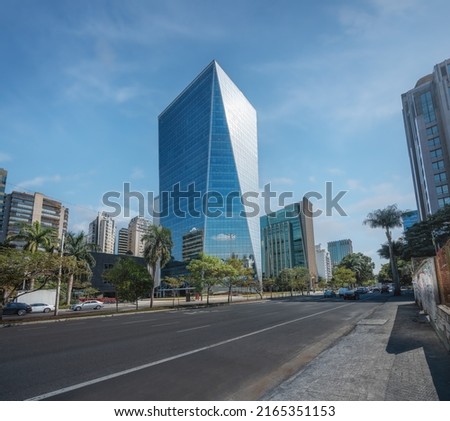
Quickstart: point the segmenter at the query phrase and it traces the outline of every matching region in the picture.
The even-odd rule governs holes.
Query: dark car
[[[32,311],[32,307],[29,305],[25,303],[15,302],[11,302],[13,303],[7,303],[3,308],[3,315],[12,315],[16,314],[20,316],[22,316]]]
[[[383,285],[381,288],[381,293],[388,293],[390,292],[389,287],[388,285]]]
[[[360,297],[360,295],[358,291],[356,290],[349,290],[344,293],[344,300],[358,300]]]
[[[324,298],[332,298],[336,297],[336,293],[334,291],[330,290],[325,290],[324,293]]]

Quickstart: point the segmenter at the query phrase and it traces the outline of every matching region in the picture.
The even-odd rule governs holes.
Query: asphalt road
[[[369,294],[359,301],[349,301],[305,297],[210,307],[205,309],[191,309],[73,319],[57,322],[16,325],[0,329],[0,400],[46,399],[50,400],[107,401],[145,400],[162,401],[256,400],[268,390],[297,371],[351,329],[385,300],[381,294]]]

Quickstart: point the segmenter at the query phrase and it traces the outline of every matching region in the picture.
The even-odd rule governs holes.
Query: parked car
[[[336,293],[334,291],[330,290],[325,290],[324,293],[324,298],[332,298],[336,297]]]
[[[390,289],[388,285],[383,285],[381,288],[381,293],[389,293],[390,291]]]
[[[365,294],[369,292],[368,288],[364,287],[359,287],[355,290],[360,294]]]
[[[360,295],[358,291],[356,290],[349,290],[345,292],[344,296],[344,300],[358,300],[360,297]]]
[[[374,287],[370,290],[373,292],[380,292],[380,288],[376,287]]]
[[[38,313],[42,312],[44,313],[48,313],[55,310],[55,306],[50,304],[40,303],[33,303],[32,305],[31,303],[32,312],[34,313]]]
[[[348,289],[350,288],[343,288],[345,287],[341,288],[338,291],[339,298],[340,296],[341,298],[344,297],[345,293],[350,290]]]
[[[79,311],[83,310],[92,309],[97,310],[102,308],[104,304],[100,301],[96,300],[88,300],[83,302],[72,305],[71,309],[75,311]]]
[[[25,303],[17,302],[10,302],[12,303],[7,303],[3,308],[3,315],[12,315],[16,314],[20,316],[22,316],[26,314],[26,313],[30,313],[32,310],[31,306]]]

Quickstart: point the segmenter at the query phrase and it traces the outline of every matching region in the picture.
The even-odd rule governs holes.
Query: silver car
[[[71,309],[75,311],[78,311],[91,309],[98,310],[102,308],[104,306],[103,303],[97,300],[88,300],[83,302],[72,305]]]
[[[48,313],[55,310],[55,306],[50,304],[42,303],[33,303],[32,305],[31,303],[32,312],[35,313],[43,312],[44,313]]]

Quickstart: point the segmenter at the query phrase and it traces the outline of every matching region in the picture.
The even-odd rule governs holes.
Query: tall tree
[[[396,207],[398,206],[394,204],[382,209],[378,209],[369,213],[363,223],[370,226],[372,228],[384,228],[388,243],[391,268],[393,275],[395,288],[394,295],[399,295],[401,294],[399,277],[395,262],[394,252],[393,248],[392,229],[402,226],[402,212]]]
[[[365,255],[361,253],[351,253],[344,257],[338,266],[344,267],[350,269],[354,272],[356,276],[356,280],[357,284],[361,285],[365,282],[374,278],[373,271],[375,266],[370,257]]]
[[[337,288],[346,287],[350,285],[354,285],[356,282],[356,277],[355,273],[350,269],[344,267],[338,266],[333,270],[333,274],[331,283],[336,290]]]
[[[293,289],[301,291],[301,292],[303,296],[304,290],[308,289],[308,295],[309,293],[311,281],[311,276],[309,270],[304,267],[298,266],[293,268],[293,278],[291,282],[293,283]]]
[[[162,268],[170,261],[173,244],[170,230],[161,226],[151,225],[148,229],[147,233],[141,238],[144,243],[144,257],[148,265],[151,276],[153,281],[151,290],[150,307],[153,307],[153,303],[156,284],[156,275],[158,268]]]
[[[225,263],[219,258],[215,256],[210,256],[200,252],[198,259],[192,259],[187,268],[191,274],[191,278],[194,282],[197,289],[206,290],[207,296],[207,306],[209,303],[209,299],[211,292],[213,286],[222,282],[223,278],[227,275],[227,270],[225,267]]]
[[[77,263],[74,267],[84,266],[88,273],[95,265],[95,260],[90,251],[94,250],[96,246],[86,242],[84,231],[81,232],[77,234],[70,232],[66,236],[64,244],[64,255],[73,257]],[[70,272],[67,293],[67,305],[70,305],[72,291],[74,280],[76,274],[75,270]]]
[[[235,257],[233,257],[226,261],[223,270],[223,284],[228,290],[228,302],[231,302],[232,298],[232,290],[233,286],[237,286],[248,280],[253,278],[253,269],[245,267],[243,261]]]
[[[115,286],[117,298],[127,301],[135,302],[136,308],[138,310],[138,301],[148,293],[149,288],[151,288],[152,280],[147,270],[130,257],[119,258],[112,268],[105,271],[103,278]]]
[[[27,223],[20,223],[19,233],[8,238],[8,241],[21,241],[25,242],[23,249],[32,253],[35,253],[39,250],[44,250],[52,253],[58,247],[57,240],[57,234],[55,229],[43,226],[39,221],[34,221],[31,225]],[[35,278],[30,278],[29,289],[32,290],[34,289]]]

